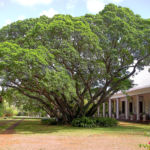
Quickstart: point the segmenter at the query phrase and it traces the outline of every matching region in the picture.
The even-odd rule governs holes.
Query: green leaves
[[[144,66],[149,64],[150,48],[150,21],[143,19],[139,16],[134,14],[131,10],[111,4],[109,4],[99,14],[93,15],[88,14],[81,17],[73,17],[69,15],[56,15],[52,18],[48,18],[44,16],[34,19],[28,19],[23,21],[19,21],[5,27],[0,30],[0,76],[2,79],[2,85],[8,87],[14,88],[25,95],[38,101],[49,111],[58,117],[57,110],[66,119],[71,119],[74,117],[85,115],[92,115],[96,112],[96,107],[102,102],[107,100],[112,95],[119,90],[125,90],[132,86],[132,82],[129,78],[133,75],[137,69],[141,70]],[[97,104],[93,103],[96,99]]]

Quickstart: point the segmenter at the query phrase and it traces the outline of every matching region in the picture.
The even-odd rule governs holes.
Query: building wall
[[[143,95],[144,101],[145,113],[149,114],[150,117],[150,92],[149,94],[145,94]]]
[[[113,112],[114,112],[116,116],[116,101],[118,98],[119,102],[119,118],[122,119],[131,119],[131,116],[129,111],[130,111],[129,107],[129,103],[132,102],[132,111],[134,115],[133,116],[133,120],[135,120],[139,118],[141,121],[143,118],[143,116],[141,112],[138,116],[137,113],[137,98],[139,98],[139,101],[143,101],[143,113],[146,113],[147,114],[146,119],[150,120],[150,88],[149,91],[146,91],[146,94],[141,94],[137,93],[137,96],[134,92],[135,95],[129,96],[124,95],[123,97],[119,97],[119,95],[117,98],[115,97],[111,99],[111,114],[112,116]],[[125,112],[123,115],[122,110],[122,101],[125,101]],[[109,106],[108,108],[108,102],[106,102],[105,105],[106,106],[105,113],[106,113],[110,112],[108,110]],[[128,100],[128,110],[126,114],[126,111],[126,100]],[[145,91],[140,92],[143,93],[145,93]],[[140,97],[137,97],[138,96]],[[102,114],[102,111],[101,112]]]
[[[141,96],[140,100],[144,101],[143,102],[143,112],[149,115],[150,118],[150,93],[146,93],[148,94],[142,94],[138,95],[139,96]],[[132,96],[129,98],[128,105],[128,109],[129,107],[129,102],[132,102],[133,104],[133,113],[136,114],[137,113],[137,95],[136,95]],[[119,111],[122,112],[122,101],[126,100],[128,98],[125,97],[121,97],[123,98],[119,98]]]
[[[143,94],[137,95],[143,97],[143,98],[139,99],[143,101],[143,112],[147,114],[150,114],[150,93],[146,93],[148,94]],[[133,100],[134,112],[135,114],[137,111],[137,104],[136,97],[138,96],[132,96]]]

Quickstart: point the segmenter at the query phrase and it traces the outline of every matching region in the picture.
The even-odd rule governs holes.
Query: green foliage
[[[110,4],[109,3],[102,11],[95,15],[88,14],[81,17],[73,17],[69,15],[55,15],[52,19],[45,16],[33,19],[27,19],[23,21],[18,21],[0,29],[0,78],[2,79],[1,86],[8,88],[12,88],[18,91],[22,94],[36,101],[46,112],[51,114],[59,119],[63,118],[64,122],[71,122],[74,117],[89,116],[93,116],[100,104],[107,100],[115,93],[120,90],[126,90],[132,86],[132,80],[129,78],[134,75],[137,70],[143,70],[144,66],[149,65],[150,47],[150,22],[133,13],[130,9]]]
[[[97,126],[104,127],[110,127],[117,126],[118,125],[118,121],[116,119],[112,118],[104,118],[100,117],[102,118],[95,118]]]
[[[9,103],[7,103],[4,99],[1,105],[0,103],[0,116],[5,117],[5,116],[8,117],[13,116],[18,114],[18,111],[16,107],[14,106],[10,106]]]
[[[81,118],[77,118],[72,121],[72,126],[78,127],[82,127],[89,128],[96,127],[96,121],[92,118],[87,117],[83,117]]]
[[[0,105],[0,117],[3,116],[3,106],[1,102]]]
[[[147,144],[139,144],[139,147],[142,148],[147,149],[145,150],[150,150],[150,142]]]
[[[28,97],[13,89],[9,89],[9,91],[7,88],[7,91],[3,92],[3,97],[8,104],[11,105],[15,106],[18,110],[19,114],[18,112],[17,116],[21,115],[28,116],[35,116],[40,115],[41,117],[43,116],[44,118],[47,114],[42,108],[40,103],[31,99]]]
[[[116,119],[112,118],[95,118],[83,117],[81,118],[77,118],[72,121],[72,126],[79,127],[85,127],[89,128],[96,127],[111,127],[116,126],[118,125],[118,121]]]
[[[57,123],[56,119],[50,118],[42,118],[41,121],[42,124],[45,125],[57,125]]]

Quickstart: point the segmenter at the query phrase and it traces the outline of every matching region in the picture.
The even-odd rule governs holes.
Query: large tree
[[[52,18],[48,18],[45,16],[35,19],[27,19],[23,21],[18,21],[4,27],[0,30],[0,67],[1,85],[8,88],[12,88],[17,90],[24,95],[41,103],[42,107],[49,113],[66,122],[70,122],[74,118],[84,116],[92,116],[96,111],[98,106],[109,99],[113,94],[120,90],[125,90],[132,86],[132,82],[129,78],[134,75],[137,70],[142,70],[147,63],[150,55],[150,20],[142,19],[139,15],[135,15],[130,9],[116,6],[111,3],[104,8],[104,10],[95,15],[88,14],[81,17],[73,17],[69,15],[57,15]]]

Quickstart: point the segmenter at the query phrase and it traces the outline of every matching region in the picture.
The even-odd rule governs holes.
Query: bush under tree
[[[83,117],[81,118],[77,118],[72,121],[72,126],[79,127],[91,128],[94,127],[111,127],[116,126],[118,125],[118,121],[116,119],[112,118],[102,118],[104,117],[97,118]]]

